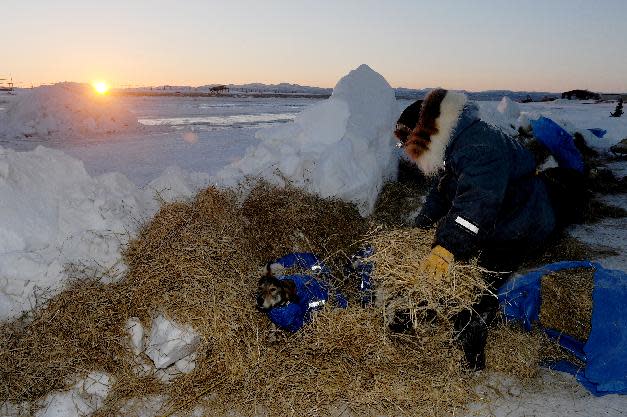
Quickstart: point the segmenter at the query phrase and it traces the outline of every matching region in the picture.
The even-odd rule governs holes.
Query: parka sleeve
[[[475,255],[478,251],[482,238],[489,235],[493,232],[500,209],[506,193],[509,180],[509,160],[506,153],[495,146],[491,146],[487,140],[482,143],[465,146],[456,153],[452,160],[452,169],[457,175],[458,181],[454,199],[450,210],[438,227],[434,244],[442,246],[451,252],[457,258],[465,259]]]
[[[433,184],[426,198],[426,200],[418,216],[422,222],[421,227],[425,227],[434,225],[437,222],[448,212],[451,206],[451,201],[447,199],[443,190],[448,179],[444,176]]]

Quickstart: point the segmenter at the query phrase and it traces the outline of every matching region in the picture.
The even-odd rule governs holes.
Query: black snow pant
[[[472,309],[461,312],[453,319],[457,338],[463,349],[470,369],[478,370],[485,367],[485,349],[488,328],[498,316],[499,305],[498,300],[494,294],[507,278],[523,264],[531,255],[542,253],[543,247],[533,247],[514,246],[510,247],[501,247],[485,248],[479,258],[479,265],[490,271],[504,271],[500,273],[486,273],[484,277],[490,286],[492,294],[483,294],[478,303],[474,305]],[[545,183],[556,221],[556,226],[551,239],[558,235],[561,230],[570,224],[583,222],[585,211],[590,199],[590,194],[585,185],[585,175],[574,170],[560,167],[543,170],[539,175]]]
[[[460,312],[453,319],[455,334],[456,339],[463,349],[468,368],[472,370],[482,370],[485,366],[485,350],[489,327],[495,323],[500,317],[499,313],[499,303],[496,295],[499,288],[528,258],[541,250],[541,248],[517,246],[505,247],[502,246],[484,249],[479,257],[478,264],[489,271],[496,272],[485,272],[483,278],[488,284],[489,288],[488,292],[482,294],[479,300],[471,309]]]

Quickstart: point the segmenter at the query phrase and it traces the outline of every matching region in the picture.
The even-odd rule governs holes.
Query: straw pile
[[[348,257],[355,252],[368,229],[368,222],[362,218],[354,205],[340,200],[324,199],[305,192],[289,184],[284,187],[274,186],[262,180],[253,185],[242,205],[241,212],[246,220],[245,233],[250,242],[253,256],[265,262],[275,259],[291,252],[312,252],[323,258],[326,264],[336,272],[340,272]]]
[[[130,400],[155,394],[165,398],[160,416],[188,410],[201,403],[212,416],[236,411],[244,415],[322,415],[345,410],[357,415],[413,415],[440,416],[456,412],[474,398],[473,377],[463,371],[463,354],[452,337],[451,316],[473,305],[481,292],[488,290],[477,265],[455,263],[441,283],[420,277],[419,262],[431,249],[433,234],[419,229],[377,229],[367,232],[369,225],[351,204],[315,197],[290,186],[276,187],[263,182],[255,184],[246,194],[209,188],[198,194],[193,201],[165,204],[127,249],[123,257],[129,268],[123,281],[106,285],[79,272],[63,292],[42,303],[29,315],[0,327],[0,402],[36,401],[52,390],[70,387],[76,378],[92,371],[106,371],[116,380],[106,401],[96,416],[128,415]],[[375,247],[376,306],[362,308],[355,302],[346,310],[328,308],[318,313],[313,322],[292,336],[282,332],[276,339],[266,317],[255,309],[255,293],[259,268],[268,261],[293,251],[313,251],[338,271],[348,255],[367,241]],[[192,326],[201,337],[194,371],[179,376],[170,384],[161,381],[153,374],[137,374],[137,358],[133,356],[124,328],[129,317],[139,317],[146,329],[159,312],[180,323]],[[512,365],[512,348],[502,344],[510,340],[520,349],[514,358],[518,367],[499,369],[518,376],[531,375],[538,361],[533,357],[537,341],[496,335],[490,339],[495,353],[488,353],[488,363]],[[390,334],[387,325],[397,311],[409,311],[414,329],[404,334]],[[337,281],[337,285],[356,288],[356,283]],[[420,319],[434,312],[436,321]]]
[[[35,401],[54,389],[68,388],[74,379],[91,371],[105,371],[116,380],[102,410],[96,416],[125,415],[131,399],[157,393],[167,399],[160,413],[166,416],[202,404],[215,416],[235,409],[246,416],[266,412],[270,415],[325,415],[334,407],[343,406],[357,414],[420,415],[441,416],[463,407],[472,397],[469,377],[462,372],[462,353],[452,340],[449,322],[437,326],[417,323],[412,334],[390,335],[380,307],[323,310],[313,323],[294,335],[281,335],[278,342],[271,342],[269,321],[253,307],[259,267],[269,259],[297,249],[311,250],[329,260],[339,259],[363,241],[367,222],[357,217],[354,206],[313,197],[292,189],[283,190],[291,197],[283,200],[280,190],[262,183],[240,204],[236,193],[208,188],[191,201],[166,204],[129,245],[124,257],[129,268],[125,279],[107,286],[93,279],[75,279],[65,290],[39,306],[30,316],[3,325],[0,337],[0,402]],[[390,301],[393,294],[409,295],[411,301],[426,296],[430,307],[445,308],[444,316],[471,304],[471,284],[462,283],[462,277],[472,276],[472,268],[456,265],[442,287],[432,282],[415,291],[400,291],[403,278],[406,286],[421,283],[411,270],[430,245],[431,237],[416,229],[406,233],[373,235],[379,250],[377,272],[393,280],[385,299]],[[157,313],[163,313],[179,323],[191,325],[201,335],[195,369],[168,384],[157,379],[154,374],[143,376],[134,372],[137,366],[123,329],[129,317],[139,317],[146,328]],[[403,272],[395,269],[397,263],[405,263]]]
[[[591,330],[593,280],[595,270],[591,268],[576,268],[563,270],[545,275],[541,281],[542,302],[540,309],[540,322],[543,327],[550,328],[572,336],[583,341],[587,340]]]
[[[116,357],[126,352],[126,347],[122,345],[123,328],[118,325],[124,320],[120,311],[112,308],[119,301],[118,285],[106,285],[92,281],[73,281],[61,296],[53,298],[44,306],[34,311],[30,317],[3,324],[0,328],[0,360],[1,400],[19,401],[36,399],[55,389],[65,388],[73,375],[91,369],[112,372],[121,364]]]
[[[388,227],[401,227],[406,226],[413,216],[414,218],[424,201],[424,197],[432,184],[432,179],[425,177],[414,163],[402,158],[399,161],[397,181],[393,181],[385,183],[379,195],[371,218],[376,224]]]
[[[525,332],[523,329],[505,324],[502,324],[489,332],[486,348],[486,365],[487,369],[493,371],[516,377],[522,380],[533,378],[537,375],[542,357],[542,350],[543,344],[551,343],[541,331]]]
[[[486,368],[491,371],[515,377],[523,381],[529,381],[537,375],[541,364],[549,365],[562,360],[566,360],[578,366],[585,366],[580,360],[566,351],[555,341],[551,339],[542,331],[537,329],[527,332],[516,324],[502,323],[489,332],[486,350]]]
[[[426,192],[420,186],[412,183],[390,182],[385,184],[377,200],[372,218],[376,223],[387,226],[394,227],[401,227],[406,225],[412,214],[418,211],[422,205],[423,201],[421,196]]]
[[[438,317],[447,320],[460,311],[471,308],[478,300],[482,292],[488,291],[488,287],[482,276],[482,270],[473,264],[453,263],[448,273],[440,283],[420,275],[420,260],[430,252],[434,236],[432,232],[414,228],[412,229],[398,229],[383,231],[372,236],[371,241],[376,250],[373,259],[375,263],[374,273],[376,284],[378,301],[382,304],[388,320],[398,311],[409,311],[415,328],[419,325],[418,321],[427,311],[434,312]]]

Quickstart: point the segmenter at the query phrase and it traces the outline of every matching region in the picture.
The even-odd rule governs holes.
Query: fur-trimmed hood
[[[413,160],[426,175],[432,175],[436,173],[444,166],[445,152],[448,145],[458,129],[463,113],[472,122],[478,118],[475,105],[470,106],[466,94],[440,89],[435,89],[428,94],[422,104],[419,120],[409,136],[405,144],[405,151],[411,160]]]

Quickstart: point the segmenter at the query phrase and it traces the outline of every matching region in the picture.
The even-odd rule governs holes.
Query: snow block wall
[[[298,115],[293,123],[260,130],[255,136],[261,141],[259,145],[249,148],[243,158],[224,168],[216,177],[218,183],[225,186],[235,185],[246,176],[263,178],[280,184],[285,177],[295,185],[324,197],[334,197],[355,203],[363,216],[369,215],[372,211],[379,192],[384,182],[396,177],[398,157],[394,147],[393,130],[399,112],[394,91],[383,77],[366,65],[362,65],[339,80],[329,99],[308,108]]]
[[[136,230],[148,214],[156,211],[157,203],[119,173],[111,173],[94,178],[87,173],[82,162],[59,151],[41,147],[29,152],[17,152],[0,147],[0,319],[7,317],[31,306],[33,293],[37,288],[44,289],[57,286],[65,277],[64,265],[70,261],[101,269],[115,268],[120,258],[120,249],[130,234]]]
[[[81,265],[96,273],[107,271],[106,279],[116,279],[124,272],[125,267],[121,260],[120,251],[128,240],[160,208],[157,196],[167,201],[187,198],[195,194],[208,180],[208,175],[185,173],[178,169],[168,169],[145,188],[139,188],[120,173],[113,172],[94,177],[88,174],[82,162],[60,151],[40,146],[33,151],[21,152],[0,147],[0,320],[17,315],[33,306],[35,292],[42,289],[47,294],[57,289],[64,283],[67,276],[65,268],[70,263]]]
[[[0,113],[0,137],[15,138],[29,137],[48,138],[75,138],[90,137],[107,134],[137,131],[141,128],[137,118],[112,97],[97,95],[89,85],[74,83],[59,83],[54,85],[37,87],[22,93],[12,102],[4,113]]]

